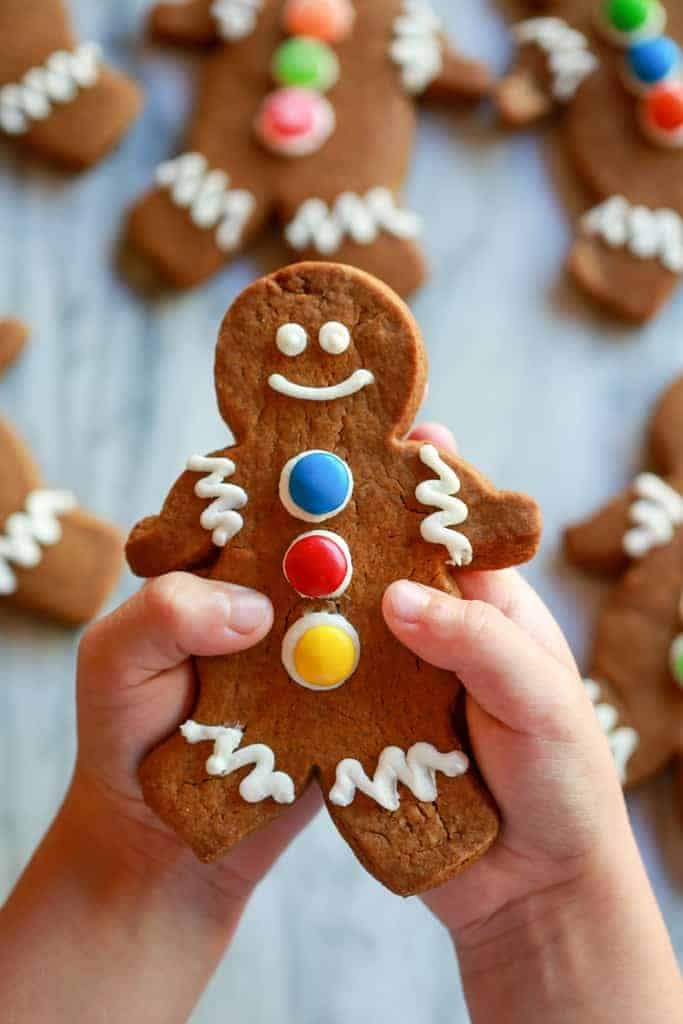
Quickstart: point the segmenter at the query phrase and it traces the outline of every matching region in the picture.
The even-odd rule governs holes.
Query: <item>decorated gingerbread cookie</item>
[[[28,334],[28,330],[22,322],[13,318],[2,318],[0,322],[0,375],[17,358],[25,345]]]
[[[403,442],[424,394],[427,368],[423,343],[410,313],[393,292],[363,272],[335,264],[311,263],[291,267],[258,281],[235,302],[223,322],[217,346],[216,387],[221,415],[236,433],[237,447],[191,458],[160,513],[135,527],[126,550],[133,571],[147,578],[181,568],[264,591],[273,599],[276,623],[267,639],[245,654],[199,661],[200,696],[190,722],[143,763],[142,778],[146,801],[207,861],[217,857],[294,802],[315,778],[324,793],[332,818],[363,864],[388,887],[406,895],[438,884],[484,853],[497,835],[497,814],[465,755],[456,723],[457,683],[451,675],[419,662],[390,635],[379,608],[387,584],[404,576],[453,592],[449,566],[494,569],[522,562],[534,555],[541,531],[538,508],[529,497],[495,490],[473,467],[426,444]]]
[[[528,4],[534,15],[513,28],[520,51],[516,66],[500,84],[496,95],[501,117],[511,125],[525,125],[556,110],[562,111],[568,157],[597,203],[580,218],[569,262],[570,272],[585,291],[607,309],[636,322],[652,318],[677,285],[683,272],[683,77],[680,47],[683,42],[683,6],[670,0],[665,5],[656,0],[547,0]]]
[[[68,490],[47,488],[30,452],[5,420],[0,417],[0,607],[8,603],[68,624],[81,624],[93,618],[117,582],[123,565],[123,544],[121,535],[115,528],[80,509],[76,497]],[[26,329],[16,321],[0,321],[0,371],[3,366],[3,354],[16,354],[26,335]]]
[[[74,36],[66,9],[61,0],[0,0],[0,134],[9,137],[48,160],[75,170],[91,166],[116,145],[138,113],[141,99],[138,87],[130,80],[103,63],[101,48],[94,42],[79,42]]]
[[[651,470],[638,475],[629,488],[589,521],[567,531],[566,545],[570,560],[586,569],[614,577],[615,584],[599,622],[588,687],[625,784],[633,785],[652,775],[683,754],[683,528],[683,377],[667,391],[656,410],[650,430]]]
[[[450,101],[482,95],[489,88],[489,76],[482,66],[455,55],[426,0],[192,0],[155,6],[150,27],[158,38],[207,46],[200,98],[184,154],[158,167],[155,188],[134,207],[128,225],[128,241],[173,286],[189,287],[207,278],[261,234],[274,219],[282,228],[288,247],[300,258],[333,259],[375,272],[404,295],[416,288],[424,277],[420,219],[402,205],[400,195],[413,147],[416,101],[423,96]]]

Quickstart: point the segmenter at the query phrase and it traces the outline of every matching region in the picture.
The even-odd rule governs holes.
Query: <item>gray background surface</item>
[[[526,490],[540,499],[548,524],[542,551],[529,573],[583,657],[602,589],[564,567],[557,551],[561,525],[588,512],[627,481],[640,463],[643,424],[652,402],[683,364],[683,293],[678,295],[656,322],[638,333],[602,319],[578,296],[559,270],[570,238],[570,220],[559,194],[574,212],[586,205],[559,158],[545,159],[540,135],[509,137],[497,133],[487,111],[424,115],[409,193],[410,203],[424,214],[434,275],[414,303],[432,355],[432,384],[426,415],[450,423],[465,454],[501,485]],[[283,250],[272,243],[190,295],[149,303],[118,276],[112,257],[123,209],[148,182],[158,161],[177,151],[191,100],[192,65],[169,53],[141,47],[142,0],[72,0],[81,35],[101,39],[112,59],[141,77],[148,90],[146,113],[117,154],[84,178],[61,178],[3,149],[0,177],[0,311],[22,315],[33,325],[33,342],[19,365],[0,384],[0,406],[30,442],[50,481],[75,489],[84,504],[127,528],[141,515],[154,511],[190,452],[220,447],[226,437],[214,406],[211,371],[216,329],[229,302],[260,270],[284,262]],[[197,1023],[344,1024],[361,1019],[380,1024],[467,1021],[449,941],[418,900],[403,902],[385,892],[362,871],[323,813],[280,863],[250,906],[233,948],[193,1018]],[[7,893],[58,805],[67,784],[74,752],[73,670],[77,636],[3,610],[0,626],[0,899]],[[683,832],[675,820],[673,780],[664,776],[629,800],[639,841],[680,958],[683,954]],[[460,44],[502,70],[508,50],[505,28],[491,6],[472,0],[434,3]],[[116,598],[126,597],[137,584],[127,576]]]

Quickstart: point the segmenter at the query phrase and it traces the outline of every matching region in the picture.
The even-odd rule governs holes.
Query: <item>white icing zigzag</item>
[[[20,82],[8,84],[0,89],[0,128],[10,135],[20,135],[29,131],[32,121],[46,119],[52,112],[53,104],[66,104],[76,99],[80,90],[94,86],[99,78],[99,67],[101,59],[101,49],[96,43],[84,43],[72,52],[58,51],[51,55],[42,66],[29,70]]]
[[[239,788],[240,795],[247,803],[257,803],[269,798],[280,804],[289,804],[295,801],[294,781],[284,772],[274,771],[275,759],[272,749],[265,744],[253,744],[238,750],[243,737],[243,731],[240,727],[205,726],[190,720],[181,727],[181,733],[190,745],[211,740],[214,744],[214,749],[206,764],[207,775],[223,777],[249,765],[254,765],[254,770],[241,781]]]
[[[234,41],[244,38],[253,32],[256,26],[257,16],[264,0],[213,0],[211,7],[211,13],[217,23],[220,36],[228,41]]]
[[[598,59],[590,52],[588,39],[581,33],[572,28],[564,20],[554,17],[540,17],[524,21],[515,26],[514,35],[520,45],[535,43],[548,57],[548,64],[553,77],[553,96],[560,102],[567,102],[573,98],[584,79],[594,71],[598,65]]]
[[[633,558],[640,558],[648,554],[653,548],[667,545],[673,538],[675,529],[683,523],[683,497],[662,479],[652,473],[644,473],[635,478],[633,487],[637,500],[630,506],[629,515],[635,526],[626,533],[623,539],[623,547],[626,554]]]
[[[199,472],[209,474],[195,484],[195,494],[202,499],[214,499],[202,514],[200,521],[203,528],[212,532],[213,543],[219,547],[225,547],[243,527],[244,523],[243,517],[236,510],[244,507],[248,501],[247,493],[239,486],[225,483],[225,479],[235,474],[236,466],[229,458],[209,457],[194,455],[188,460],[187,469],[193,472]]]
[[[4,535],[0,535],[0,596],[7,596],[17,591],[17,579],[11,568],[10,563],[25,569],[37,568],[42,559],[41,547],[53,547],[62,540],[62,528],[58,517],[76,508],[76,499],[71,493],[64,491],[38,490],[28,495],[24,512],[15,513],[6,520]]]
[[[402,239],[417,238],[421,229],[421,221],[417,215],[398,206],[390,190],[379,187],[369,190],[364,197],[350,192],[344,193],[337,198],[331,208],[322,199],[312,198],[303,203],[285,231],[286,240],[293,249],[302,250],[311,247],[323,255],[330,255],[338,250],[347,236],[360,245],[370,245],[376,241],[381,231]]]
[[[626,780],[628,764],[639,743],[639,736],[632,728],[618,725],[619,715],[615,708],[605,702],[601,702],[602,693],[600,685],[591,679],[585,679],[584,685],[594,707],[600,726],[607,737],[622,785]]]
[[[390,47],[389,54],[393,62],[401,68],[404,87],[410,94],[421,94],[439,76],[443,68],[442,42],[440,37],[441,23],[429,4],[422,0],[404,0],[402,12],[394,21],[394,38]]]
[[[432,744],[418,742],[409,749],[407,755],[399,747],[388,747],[381,753],[373,779],[369,779],[360,762],[355,759],[344,759],[337,767],[335,784],[329,795],[330,802],[341,807],[351,806],[358,789],[377,802],[380,806],[389,811],[398,811],[400,804],[398,781],[404,784],[421,802],[434,802],[437,798],[436,772],[440,771],[451,779],[465,773],[469,766],[468,757],[459,751],[442,755]]]
[[[666,209],[652,210],[643,206],[632,206],[624,196],[613,196],[600,205],[587,212],[581,220],[581,228],[584,234],[599,238],[612,248],[627,248],[634,257],[644,259],[658,259],[665,268],[675,274],[683,274],[683,220],[674,210]]]
[[[450,556],[450,563],[458,567],[469,565],[473,557],[472,547],[468,539],[461,533],[449,528],[464,523],[468,517],[468,509],[464,502],[456,497],[460,490],[460,482],[456,473],[441,458],[436,448],[431,445],[423,445],[420,451],[420,458],[423,464],[438,474],[438,479],[423,481],[416,489],[416,498],[422,504],[435,507],[441,510],[427,517],[420,526],[423,539],[429,543],[445,545]]]
[[[221,170],[209,170],[207,159],[199,153],[189,152],[159,166],[156,173],[157,184],[169,190],[174,203],[183,209],[187,209],[194,224],[201,229],[215,229],[215,242],[222,251],[230,252],[239,246],[246,225],[255,207],[255,198],[249,191],[242,189],[230,189],[230,179],[227,173]]]

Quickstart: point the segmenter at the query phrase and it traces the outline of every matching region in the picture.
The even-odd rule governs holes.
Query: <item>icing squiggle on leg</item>
[[[42,548],[55,546],[62,540],[62,528],[58,518],[76,507],[76,498],[68,491],[38,490],[31,493],[26,499],[25,511],[16,513],[8,518],[5,525],[4,534],[0,534],[0,596],[7,596],[16,592],[18,584],[10,563],[24,569],[36,568],[42,560]]]
[[[349,807],[353,802],[358,789],[388,811],[398,811],[400,804],[398,785],[399,781],[408,788],[419,801],[431,803],[437,800],[436,772],[440,771],[450,779],[466,773],[470,764],[466,755],[459,751],[442,755],[433,745],[426,743],[416,743],[406,753],[398,747],[388,747],[381,753],[373,779],[368,777],[361,763],[355,759],[346,759],[340,762],[336,771],[336,782],[329,795],[330,802],[341,807]]]
[[[209,726],[200,724],[190,720],[181,727],[181,733],[190,745],[208,741],[214,742],[213,752],[206,763],[207,774],[214,777],[225,777],[242,768],[254,765],[253,771],[242,780],[239,789],[240,794],[247,803],[257,803],[269,798],[280,804],[289,804],[295,801],[294,782],[288,774],[275,770],[275,756],[271,748],[264,744],[255,744],[239,749],[243,736],[243,730],[237,727]]]

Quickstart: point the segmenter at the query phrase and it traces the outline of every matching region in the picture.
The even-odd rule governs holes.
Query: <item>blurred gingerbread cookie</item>
[[[416,101],[425,96],[449,102],[486,93],[491,81],[482,65],[457,56],[425,0],[189,0],[157,5],[152,11],[151,30],[157,38],[207,47],[199,101],[184,154],[158,168],[156,187],[133,208],[128,224],[127,240],[172,286],[189,288],[211,275],[277,221],[292,252],[302,258],[327,258],[369,269],[406,295],[422,282],[426,270],[420,244],[420,219],[401,205],[400,193],[409,165],[414,139]]]
[[[118,530],[80,509],[75,496],[69,491],[46,487],[31,453],[5,420],[0,417],[0,607],[6,603],[76,626],[93,618],[119,579],[123,561],[123,543]],[[0,372],[3,366],[3,356],[16,355],[28,332],[18,321],[0,321]]]
[[[497,836],[498,816],[462,748],[463,737],[456,723],[458,683],[450,674],[419,662],[388,633],[380,605],[387,584],[404,576],[452,592],[456,588],[448,566],[495,569],[526,561],[537,549],[541,527],[536,503],[522,495],[497,490],[466,462],[426,444],[403,442],[423,397],[428,367],[421,335],[409,311],[393,292],[363,272],[334,264],[312,263],[292,266],[257,282],[238,298],[226,316],[218,340],[215,381],[221,415],[237,435],[237,447],[191,457],[159,515],[143,521],[132,531],[127,550],[132,571],[147,578],[180,568],[265,591],[273,601],[276,622],[269,636],[256,648],[236,656],[199,660],[200,697],[190,722],[142,765],[145,800],[206,860],[214,859],[297,800],[314,779],[321,787],[334,822],[366,868],[390,889],[406,895],[437,885],[481,856]]]
[[[680,45],[683,41],[683,6],[654,0],[536,0],[528,3],[535,15],[513,27],[519,51],[516,65],[497,87],[497,103],[502,119],[511,126],[523,126],[561,110],[568,157],[597,203],[581,217],[567,266],[577,283],[600,304],[623,318],[644,322],[655,314],[677,286],[683,273],[683,82]]]
[[[111,69],[103,62],[101,48],[93,42],[79,43],[73,33],[67,11],[61,0],[0,0],[0,133],[15,140],[45,159],[69,168],[82,169],[94,164],[119,142],[138,113],[141,101],[140,90],[130,79]]]
[[[631,786],[658,772],[683,752],[683,377],[665,393],[654,414],[650,432],[650,471],[639,474],[625,492],[586,522],[567,530],[566,545],[569,560],[589,570],[615,578],[614,587],[599,620],[588,687],[611,746],[624,783]]]
[[[28,329],[20,320],[13,318],[0,318],[0,373],[1,375],[18,356],[25,345],[28,334]]]

